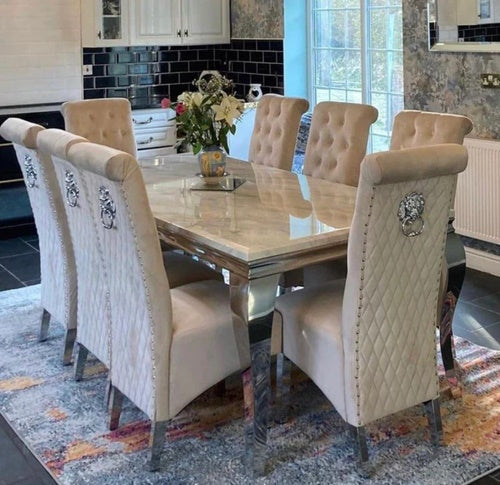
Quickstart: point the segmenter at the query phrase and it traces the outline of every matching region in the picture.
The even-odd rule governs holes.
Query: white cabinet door
[[[478,22],[478,10],[477,3],[469,0],[457,0],[457,25],[476,25]]]
[[[182,32],[181,17],[180,0],[131,0],[131,21],[130,25],[131,31],[131,45],[173,45],[180,44],[182,40]]]
[[[182,0],[183,33],[183,44],[189,44],[226,43],[230,43],[229,0]]]
[[[128,34],[129,34],[128,28],[129,24],[128,19],[128,0],[95,0],[95,33],[96,37],[95,42],[95,46],[102,46],[127,45],[129,42]]]

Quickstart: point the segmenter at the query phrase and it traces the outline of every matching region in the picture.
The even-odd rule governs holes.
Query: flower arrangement
[[[177,122],[184,132],[186,142],[192,145],[194,154],[212,147],[222,147],[229,155],[228,138],[228,133],[234,134],[236,130],[235,121],[241,117],[244,107],[243,102],[239,100],[232,94],[226,92],[232,88],[232,81],[217,73],[212,75],[207,79],[203,77],[192,83],[198,87],[199,92],[183,92],[174,104],[167,98],[163,99],[161,104],[163,108],[174,108],[177,115]]]

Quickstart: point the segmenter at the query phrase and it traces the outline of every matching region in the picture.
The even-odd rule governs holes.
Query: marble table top
[[[245,178],[246,182],[232,192],[206,191],[194,191],[189,188],[200,182],[197,159],[192,155],[171,155],[140,160],[152,211],[160,230],[183,237],[248,264],[285,255],[307,253],[332,246],[345,246],[354,210],[356,188],[228,158],[227,170],[231,175]]]

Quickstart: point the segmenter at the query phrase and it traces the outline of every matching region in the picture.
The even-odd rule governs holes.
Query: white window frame
[[[369,65],[370,59],[369,51],[370,47],[370,34],[367,19],[368,11],[367,0],[360,0],[360,31],[363,33],[360,44],[361,56],[361,76],[362,80],[361,95],[362,103],[367,104],[371,104],[371,92],[370,88],[372,85],[371,70]],[[307,93],[311,108],[317,103],[314,86],[314,78],[315,72],[313,67],[314,57],[313,52],[314,40],[312,6],[314,0],[306,0],[307,4],[307,65],[307,78],[308,80]],[[367,152],[372,152],[372,130],[370,130],[370,136],[368,141]],[[404,96],[404,93],[393,93],[390,90],[389,94],[400,95]]]

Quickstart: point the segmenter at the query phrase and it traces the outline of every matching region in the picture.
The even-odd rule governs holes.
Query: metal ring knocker
[[[79,193],[79,189],[77,184],[74,179],[74,173],[66,169],[65,174],[65,180],[66,198],[67,204],[71,207],[76,207],[78,204]]]
[[[28,187],[31,188],[35,187],[37,178],[37,173],[34,166],[31,155],[26,154],[24,158],[24,164],[26,175],[26,179]]]
[[[116,207],[114,202],[110,195],[109,191],[106,187],[102,186],[99,189],[99,194],[100,214],[102,226],[106,229],[112,229],[114,226],[114,222],[116,215]]]
[[[400,221],[403,234],[408,237],[414,237],[420,235],[423,231],[425,227],[425,223],[423,218],[423,214],[425,206],[425,199],[421,193],[412,192],[407,194],[400,203],[398,210],[398,217]]]

